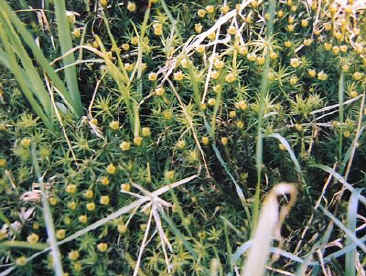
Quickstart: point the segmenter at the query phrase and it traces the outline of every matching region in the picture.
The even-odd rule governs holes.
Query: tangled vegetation
[[[0,1],[0,226],[0,275],[166,275],[262,275],[261,268],[269,275],[364,275],[366,263],[365,228],[366,224],[364,188],[366,184],[365,88],[366,84],[366,3],[361,0],[306,0],[182,1],[152,0],[146,1],[86,0],[64,1],[60,0],[28,1]]]

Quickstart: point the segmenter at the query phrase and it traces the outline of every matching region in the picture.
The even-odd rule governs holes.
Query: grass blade
[[[11,45],[11,41],[9,41],[9,37],[11,30],[4,24],[3,23],[3,28],[0,29],[0,38],[5,48],[6,60],[7,63],[5,63],[14,75],[17,80],[22,91],[36,113],[42,120],[48,128],[52,128],[53,124],[51,119],[49,115],[52,111],[52,109],[48,109],[48,105],[45,99],[41,100],[40,98],[42,98],[41,91],[37,94],[33,89],[38,87],[37,86],[33,86],[29,83],[28,78],[28,74],[35,74],[29,65],[28,72],[22,69],[17,59],[13,49],[16,48],[16,42],[13,43],[13,48]],[[41,106],[34,96],[36,96],[40,102],[45,105]],[[23,65],[26,61],[26,56],[22,61]],[[0,20],[4,23],[4,21],[2,16]],[[5,32],[7,30],[10,32]]]
[[[41,186],[42,194],[42,209],[46,226],[48,238],[52,254],[53,259],[53,263],[55,275],[60,276],[64,276],[62,265],[60,252],[58,247],[55,233],[55,229],[53,220],[47,197],[45,193],[45,189],[42,176],[41,178],[40,170],[37,159],[35,146],[36,145],[32,144],[32,155],[33,165],[39,182]]]
[[[331,168],[327,166],[319,164],[315,164],[310,167],[314,167],[319,168],[330,174],[331,174],[340,182],[344,185],[346,189],[353,193],[355,189],[339,174],[336,172]],[[360,195],[359,196],[359,201],[361,201],[365,206],[366,204],[366,199],[364,196]]]
[[[24,248],[36,250],[43,250],[49,247],[47,243],[42,243],[30,244],[29,242],[13,240],[14,241],[7,241],[0,243],[0,248]]]
[[[357,245],[354,243],[353,243],[349,245],[340,250],[333,253],[324,258],[324,264],[329,263],[331,260],[342,256],[353,250]],[[366,235],[362,236],[364,237],[362,237],[358,239],[362,242],[365,242],[366,240]],[[318,263],[311,263],[311,265],[315,265]]]
[[[6,1],[0,0],[0,5],[1,17],[2,21],[6,20],[5,21],[8,25],[11,24],[18,33],[21,39],[30,49],[34,58],[34,61],[36,61],[41,69],[45,72],[59,92],[65,103],[68,107],[75,115],[80,116],[82,107],[74,103],[69,91],[66,88],[63,82],[51,66],[48,61],[43,54],[39,46],[35,42],[32,36],[29,32],[25,27],[23,23],[9,6]]]
[[[228,232],[228,225],[224,220],[224,230],[225,240],[227,251],[227,255],[229,259],[230,268],[230,272],[234,271],[233,270],[232,253],[232,246],[231,246],[229,237]]]
[[[57,0],[54,1],[58,33],[61,49],[62,56],[63,55],[72,48],[72,42],[70,30],[70,26],[66,15],[65,0]],[[75,67],[67,67],[65,70],[65,78],[72,102],[76,112],[79,117],[82,113],[82,111],[80,95]],[[63,59],[64,67],[75,62],[75,58],[73,54],[71,54],[64,57]]]
[[[366,245],[358,238],[356,236],[352,231],[345,226],[344,225],[344,224],[331,213],[323,207],[320,204],[320,208],[325,214],[327,216],[340,228],[344,231],[349,239],[365,252],[366,252]]]
[[[362,189],[355,189],[351,196],[348,207],[347,224],[348,230],[349,228],[351,232],[356,233],[357,212],[358,208],[358,203],[360,195],[362,191]],[[356,248],[354,248],[347,253],[346,256],[345,275],[347,276],[356,275],[355,260]],[[350,237],[347,236],[345,244],[348,245],[352,245],[353,243]]]
[[[229,177],[234,184],[235,186],[236,192],[246,213],[248,219],[250,219],[251,215],[248,207],[246,203],[246,199],[244,194],[242,190],[232,174],[231,173],[219,150],[218,149],[215,142],[213,140],[212,144],[212,148],[215,153],[216,156],[219,161],[220,165],[222,166]],[[206,119],[205,117],[204,123],[206,128],[209,133],[211,133],[211,128]]]
[[[196,260],[198,257],[196,253],[193,249],[193,247],[184,237],[184,236],[179,230],[172,220],[163,212],[161,212],[161,214],[163,218],[168,224],[172,231],[183,243],[183,244],[185,247]]]
[[[344,80],[344,73],[342,69],[341,74],[339,79],[338,88],[338,92],[339,110],[339,122],[342,123],[343,123],[344,119]],[[340,161],[342,158],[343,138],[343,134],[341,131],[339,134],[338,157]]]
[[[261,182],[262,176],[263,154],[263,126],[265,107],[265,99],[269,91],[269,81],[268,77],[270,69],[270,62],[269,51],[267,51],[265,58],[265,66],[262,75],[262,77],[259,98],[259,109],[257,130],[256,151],[257,183],[254,202],[253,207],[253,225],[256,225],[258,218],[260,202]],[[269,3],[269,7],[268,11],[270,15],[267,26],[266,33],[266,40],[270,40],[273,33],[273,23],[275,12],[275,8],[276,4],[274,0],[270,0]]]
[[[268,137],[272,137],[278,139],[285,147],[289,154],[291,159],[295,166],[295,168],[299,175],[302,176],[302,173],[300,165],[291,147],[287,141],[284,137],[277,133],[273,133],[273,134],[266,136]]]

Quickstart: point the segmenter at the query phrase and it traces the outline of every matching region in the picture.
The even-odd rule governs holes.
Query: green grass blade
[[[0,49],[0,63],[2,63],[6,68],[10,69],[9,61],[8,60],[7,55],[4,51]]]
[[[7,16],[2,13],[2,21],[5,34],[6,35],[2,34],[2,40],[6,48],[8,56],[12,51],[21,63],[24,69],[23,75],[24,79],[28,84],[28,86],[33,93],[37,98],[41,104],[44,110],[48,117],[52,116],[53,111],[50,99],[48,93],[45,89],[42,81],[37,70],[34,65],[25,48],[24,47],[23,43],[19,37],[10,21]],[[12,70],[12,66],[8,69]]]
[[[266,136],[268,137],[272,137],[278,139],[285,147],[289,154],[291,159],[295,166],[295,168],[299,175],[302,176],[302,173],[300,165],[296,157],[296,156],[291,147],[287,141],[284,137],[277,133],[273,133],[273,134]]]
[[[223,221],[226,226],[230,228],[230,229],[236,233],[236,235],[243,239],[246,239],[246,236],[236,227],[225,217],[221,215],[220,217]]]
[[[57,27],[59,39],[61,47],[61,54],[63,55],[72,48],[72,40],[71,36],[69,23],[66,15],[65,0],[55,0],[54,2],[55,8]],[[80,95],[78,84],[77,76],[75,67],[69,67],[65,69],[65,77],[66,81],[70,94],[75,110],[79,116],[82,114],[82,111]],[[64,57],[63,59],[64,67],[75,62],[74,54],[71,54]]]
[[[216,128],[217,114],[222,103],[223,93],[223,88],[221,88],[217,90],[216,95],[216,100],[213,111],[211,121],[211,129],[210,136],[211,136],[213,140],[215,140],[216,132]],[[219,85],[222,87],[224,87],[224,77],[226,74],[226,70],[222,70],[224,71],[222,72],[217,85]]]
[[[0,248],[24,248],[36,250],[43,250],[49,247],[47,243],[42,243],[30,244],[29,242],[13,240],[14,241],[9,241],[1,242],[0,244]]]
[[[142,64],[143,52],[143,48],[144,40],[147,28],[147,23],[150,17],[151,3],[149,3],[147,9],[146,9],[142,25],[141,26],[141,32],[139,36],[138,55],[136,64],[137,66],[137,92],[139,96],[142,96],[143,90],[142,74],[143,70]],[[139,136],[140,124],[139,110],[139,106],[137,103],[133,102],[134,120],[134,135],[135,137]]]
[[[199,75],[196,69],[194,68],[193,64],[189,63],[188,70],[189,77],[191,81],[192,85],[194,102],[195,102],[198,108],[200,108],[200,102],[201,98],[200,85],[199,81],[198,76]]]
[[[233,270],[234,263],[232,261],[232,248],[229,237],[228,232],[228,225],[224,220],[224,231],[226,247],[227,255],[229,260],[230,268],[230,272],[234,271]]]
[[[342,71],[339,79],[338,86],[338,91],[339,111],[339,122],[342,123],[343,123],[344,119],[344,104],[343,106],[344,100],[344,72]],[[343,138],[343,134],[341,131],[339,134],[338,157],[338,159],[341,160],[342,158]]]
[[[48,94],[44,87],[37,71],[27,53],[18,35],[8,19],[6,14],[0,11],[0,20],[2,27],[0,34],[0,38],[3,44],[4,50],[3,54],[4,56],[0,61],[4,60],[4,65],[15,75],[18,82],[22,82],[22,87],[26,86],[29,88],[23,91],[40,117],[42,112],[47,116],[48,121],[51,121],[51,118],[53,111]],[[40,107],[33,96],[35,96],[41,105]],[[48,126],[50,122],[45,121],[45,118],[43,119]],[[21,62],[23,67],[19,66]]]
[[[175,30],[177,29],[177,20],[175,20],[166,3],[165,0],[162,0],[160,1],[162,6],[172,25],[172,29]],[[176,33],[181,40],[182,40],[182,38],[180,32],[176,31]]]
[[[46,59],[41,50],[35,42],[32,36],[29,32],[25,27],[23,23],[17,16],[4,0],[0,0],[0,9],[1,13],[5,20],[12,23],[15,28],[19,34],[21,38],[25,43],[31,50],[34,57],[34,60],[38,63],[40,67],[47,75],[60,93],[65,102],[68,107],[74,114],[79,115],[77,110],[80,109],[81,111],[81,107],[74,107],[72,99],[63,82],[56,73],[54,69],[50,65],[48,60]]]
[[[53,128],[53,124],[51,118],[47,116],[42,107],[37,101],[34,96],[34,92],[30,88],[29,81],[28,81],[26,72],[21,68],[18,62],[10,44],[5,36],[4,30],[2,28],[0,31],[0,38],[3,42],[5,49],[6,54],[7,52],[7,60],[11,69],[11,71],[15,76],[25,96],[38,116],[39,116],[48,128]],[[38,96],[38,94],[35,95]]]
[[[265,107],[265,99],[269,89],[269,81],[268,77],[270,69],[270,61],[269,52],[268,50],[265,59],[265,66],[262,76],[259,99],[259,109],[257,130],[256,149],[256,157],[257,179],[257,183],[255,195],[255,199],[253,205],[253,225],[257,225],[256,224],[258,220],[260,201],[261,183],[262,174],[263,156],[263,126]],[[275,12],[275,8],[276,4],[274,0],[269,0],[269,7],[268,11],[270,15],[267,26],[266,33],[266,38],[267,40],[271,39],[273,32],[273,23]]]

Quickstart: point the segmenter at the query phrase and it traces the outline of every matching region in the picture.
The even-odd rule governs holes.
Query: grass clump
[[[71,1],[43,1],[40,6],[27,1],[0,1],[6,12],[1,13],[0,49],[1,75],[0,100],[0,187],[1,211],[0,248],[1,274],[84,275],[254,275],[362,275],[365,266],[364,225],[363,209],[366,201],[362,189],[365,185],[365,132],[366,18],[364,1],[205,1],[198,3],[191,1]]]

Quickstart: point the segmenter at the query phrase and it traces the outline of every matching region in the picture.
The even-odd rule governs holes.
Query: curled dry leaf
[[[40,183],[32,183],[32,190],[24,193],[20,196],[20,200],[26,202],[30,202],[39,203],[41,200],[42,193],[41,190]],[[47,198],[52,187],[52,183],[44,183],[45,191]]]
[[[32,202],[39,203],[41,201],[41,197],[42,195],[41,191],[37,190],[32,190],[34,191],[29,191],[22,194],[20,198],[20,200],[24,201],[25,202]]]
[[[35,207],[28,208],[22,207],[20,211],[19,216],[22,221],[27,221],[31,220],[35,210]]]

